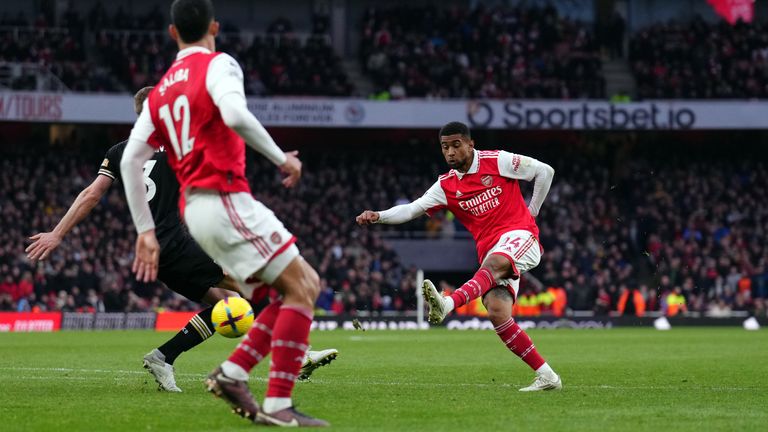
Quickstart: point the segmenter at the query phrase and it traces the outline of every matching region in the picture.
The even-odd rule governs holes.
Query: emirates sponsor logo
[[[492,176],[488,175],[481,177],[481,182],[484,186],[489,187],[493,184],[493,180]]]
[[[480,194],[469,199],[458,202],[459,206],[461,209],[470,213],[475,216],[481,215],[497,207],[500,203],[499,196],[502,194],[503,190],[501,186],[497,186],[492,188],[487,189]]]

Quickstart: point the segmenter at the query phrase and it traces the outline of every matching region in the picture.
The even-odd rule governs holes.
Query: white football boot
[[[165,357],[158,349],[154,349],[143,357],[143,367],[150,372],[159,386],[159,389],[170,392],[182,392],[182,390],[176,385],[173,366],[165,362]]]
[[[449,312],[447,307],[445,298],[437,290],[434,285],[430,280],[426,279],[423,283],[422,290],[423,295],[429,307],[428,320],[431,324],[440,324]]]
[[[537,374],[537,375],[532,384],[526,387],[519,389],[519,391],[524,392],[544,391],[551,390],[562,390],[562,382],[560,376],[554,373],[549,373],[547,374]]]
[[[329,364],[337,358],[338,354],[338,350],[334,349],[327,349],[320,351],[312,351],[308,350],[305,355],[304,358],[298,379],[301,381],[308,380],[314,371],[320,367]]]

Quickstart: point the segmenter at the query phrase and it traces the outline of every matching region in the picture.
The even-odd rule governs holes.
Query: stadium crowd
[[[605,97],[598,43],[587,25],[558,15],[553,6],[501,6],[487,7],[481,3],[472,9],[428,6],[402,6],[371,8],[363,15],[360,59],[365,70],[385,94],[394,99],[409,97],[454,98],[528,98],[561,99],[600,98]]]
[[[64,156],[59,154],[45,157],[4,155],[0,168],[0,273],[0,310],[129,311],[143,311],[161,308],[176,310],[195,309],[196,305],[175,295],[158,284],[137,283],[130,273],[135,235],[120,185],[116,185],[86,219],[67,236],[50,258],[36,266],[26,260],[24,250],[31,234],[52,229],[77,195],[95,176],[97,164],[74,155]],[[270,166],[250,170],[259,174],[252,184],[266,186],[255,193],[282,218],[297,237],[304,256],[321,273],[323,289],[318,304],[319,309],[337,313],[361,310],[410,310],[415,306],[415,270],[402,268],[395,254],[374,233],[352,229],[349,215],[355,202],[340,197],[352,195],[356,179],[363,179],[366,169],[381,174],[383,169],[374,167],[372,160],[369,165],[359,164],[350,172],[338,171],[335,163],[307,173],[301,187],[287,194],[279,183],[277,170]]]
[[[560,313],[569,310],[592,310],[596,313],[658,311],[671,315],[688,310],[717,316],[740,310],[765,314],[765,300],[768,295],[768,247],[760,241],[768,231],[768,166],[763,162],[746,158],[686,160],[679,155],[671,158],[650,157],[595,163],[595,156],[566,154],[541,156],[556,168],[556,179],[538,222],[545,253],[539,266],[533,270],[520,292],[521,314]],[[420,219],[402,226],[355,227],[353,217],[363,208],[383,209],[416,198],[427,189],[443,166],[423,146],[385,152],[372,150],[362,160],[350,150],[305,154],[306,173],[299,188],[287,191],[280,186],[278,171],[259,159],[249,169],[256,196],[275,211],[297,237],[304,256],[321,273],[323,289],[317,309],[337,313],[363,311],[402,311],[415,309],[415,269],[405,268],[382,238],[382,232],[422,230],[433,236],[452,236],[464,229],[448,215]],[[135,235],[120,186],[114,187],[90,216],[74,230],[51,258],[36,266],[26,261],[24,249],[31,234],[52,229],[78,192],[95,176],[94,163],[80,156],[4,157],[0,169],[0,273],[0,309],[113,310],[192,309],[196,306],[159,286],[136,283],[129,272]],[[568,304],[556,305],[560,288]]]
[[[341,59],[334,54],[327,37],[322,34],[314,34],[305,38],[287,31],[254,36],[246,41],[247,36],[236,31],[221,34],[217,42],[217,49],[230,54],[240,62],[245,72],[246,93],[255,96],[278,95],[301,95],[350,96],[353,89],[342,66]],[[164,31],[134,31],[128,32],[108,30],[101,30],[96,37],[97,50],[105,62],[126,88],[139,88],[157,83],[173,60],[177,49]]]
[[[606,97],[602,57],[623,57],[625,23],[619,15],[593,26],[564,17],[551,5],[489,6],[479,3],[472,8],[403,5],[367,8],[361,17],[358,57],[363,70],[375,84],[374,98],[391,99],[414,97],[443,98],[472,98],[601,99]],[[175,47],[164,29],[165,13],[158,6],[143,12],[125,11],[121,6],[110,12],[98,1],[89,10],[80,12],[70,8],[55,21],[42,14],[31,19],[22,14],[0,16],[0,73],[23,64],[50,71],[57,79],[45,86],[58,90],[58,79],[69,90],[91,92],[123,92],[155,83],[174,58]],[[707,22],[699,17],[685,22],[661,22],[631,33],[627,54],[640,99],[676,98],[683,99],[766,98],[768,92],[768,22],[729,24],[725,21]],[[304,33],[295,31],[290,19],[278,17],[261,33],[245,32],[224,20],[217,48],[233,55],[246,70],[246,91],[252,95],[350,96],[357,93],[341,61],[330,44],[328,15],[314,14],[311,29]],[[36,70],[28,67],[7,85],[14,90],[32,90],[42,88]]]
[[[85,23],[75,12],[63,14],[61,25],[52,27],[44,15],[40,15],[32,22],[28,21],[25,15],[21,13],[14,17],[3,15],[0,19],[0,70],[5,69],[3,74],[14,77],[7,85],[10,89],[21,90],[61,90],[57,81],[46,83],[39,83],[37,69],[49,70],[66,88],[76,91],[118,91],[114,79],[108,69],[91,61],[87,58],[84,42]],[[17,74],[8,73],[18,64],[23,64],[27,69]]]
[[[674,98],[681,99],[726,99],[763,98],[768,97],[768,23],[762,22],[747,23],[739,22],[733,27],[726,22],[710,23],[699,18],[685,23],[680,22],[658,23],[635,33],[630,40],[629,53],[633,71],[637,82],[638,96],[644,99]]]
[[[173,61],[177,48],[165,30],[165,15],[158,6],[144,13],[128,13],[120,7],[111,15],[98,1],[84,18],[71,9],[54,28],[42,14],[31,24],[23,14],[15,17],[4,16],[0,22],[0,67],[12,67],[2,62],[34,64],[51,71],[69,90],[92,92],[120,92],[155,84]],[[252,35],[228,24],[223,24],[217,48],[232,55],[240,62],[246,72],[246,92],[251,95],[307,95],[350,96],[353,90],[339,57],[334,53],[329,41],[327,16],[314,15],[311,35],[304,35],[294,32],[291,22],[284,18],[278,18],[268,26],[267,33]],[[33,90],[39,88],[36,73],[26,73],[13,80],[11,87],[18,90]]]

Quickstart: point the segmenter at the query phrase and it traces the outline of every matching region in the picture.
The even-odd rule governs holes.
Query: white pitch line
[[[364,380],[322,379],[315,379],[310,381],[311,384],[331,385],[335,384],[369,386],[404,386],[429,388],[452,387],[509,387],[516,388],[526,384],[503,383],[423,383],[388,381]],[[569,385],[566,382],[565,389],[631,390],[649,390],[653,391],[670,390],[678,391],[682,389],[706,391],[743,391],[768,390],[768,387],[734,387],[712,386],[657,386],[591,385]],[[36,372],[65,372],[90,373],[106,373],[128,375],[148,375],[147,371],[129,370],[58,368],[12,367],[0,367],[0,370],[8,370]],[[206,374],[192,373],[177,373],[176,377],[187,377],[178,381],[196,381],[206,377]],[[96,378],[61,376],[38,376],[34,379],[66,379],[81,380],[100,379]],[[252,381],[266,382],[265,377],[251,376]],[[117,380],[126,380],[127,378],[113,377]]]

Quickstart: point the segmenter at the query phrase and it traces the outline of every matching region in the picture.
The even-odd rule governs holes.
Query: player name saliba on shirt
[[[159,91],[161,95],[164,95],[168,88],[179,82],[184,82],[188,81],[189,77],[189,68],[184,68],[176,71],[163,78],[161,85],[159,87]]]
[[[467,200],[459,200],[458,204],[461,209],[470,212],[473,216],[478,216],[483,214],[498,206],[500,202],[498,197],[504,192],[501,186],[494,186],[496,187],[489,188],[480,194]]]

